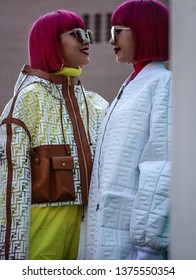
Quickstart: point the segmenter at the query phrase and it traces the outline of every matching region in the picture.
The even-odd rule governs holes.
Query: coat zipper
[[[97,173],[99,174],[97,174],[98,180],[98,189],[100,188],[99,185],[100,180],[99,171],[100,161],[101,151],[100,153],[102,146],[104,137],[107,126],[113,112],[113,111],[115,108],[117,104],[123,93],[125,86],[126,85],[123,85],[117,97],[116,103],[114,105],[111,111],[109,116],[108,117],[107,122],[106,122],[103,134],[102,139],[100,146],[99,152],[98,165],[98,169]],[[99,200],[101,199],[99,199],[97,204],[96,207],[96,211],[100,210],[99,209]]]

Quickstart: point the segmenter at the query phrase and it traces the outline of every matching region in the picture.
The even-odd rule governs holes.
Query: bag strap
[[[68,113],[72,123],[73,128],[74,138],[76,142],[78,152],[80,171],[81,187],[83,191],[82,192],[82,200],[83,204],[86,204],[88,199],[88,193],[89,189],[91,172],[92,168],[92,160],[90,148],[85,130],[83,121],[81,117],[80,111],[77,99],[74,92],[74,86],[71,77],[68,76],[63,78],[62,92],[67,106]]]

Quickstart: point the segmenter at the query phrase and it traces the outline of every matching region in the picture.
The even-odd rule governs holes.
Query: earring
[[[62,63],[61,68],[58,70],[61,71],[63,69],[64,65],[64,63]]]

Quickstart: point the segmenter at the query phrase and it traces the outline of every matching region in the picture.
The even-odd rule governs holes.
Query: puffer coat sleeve
[[[31,183],[30,160],[29,154],[30,140],[28,133],[28,130],[31,135],[39,117],[36,91],[31,94],[30,86],[20,92],[15,104],[11,123],[2,123],[2,121],[6,119],[10,111],[12,100],[7,105],[1,117],[0,136],[0,203],[1,207],[0,218],[0,259],[5,259],[7,254],[9,253],[9,259],[27,259],[28,253],[28,249],[30,220],[31,198]],[[6,246],[8,246],[7,250],[6,254]]]

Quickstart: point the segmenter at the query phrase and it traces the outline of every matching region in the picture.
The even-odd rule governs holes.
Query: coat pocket
[[[66,150],[64,145],[44,145],[42,146],[35,147],[30,150],[31,162],[32,186],[32,204],[39,203],[48,203],[59,202],[74,201],[75,199],[74,178],[73,180],[74,161],[71,155],[69,145],[66,145]],[[69,155],[65,155],[67,150]]]
[[[75,192],[74,187],[73,172],[74,164],[73,157],[71,156],[63,156],[61,157],[52,157],[52,166],[54,174],[55,180],[55,187],[52,192],[52,196],[54,201],[68,201],[75,200]]]

